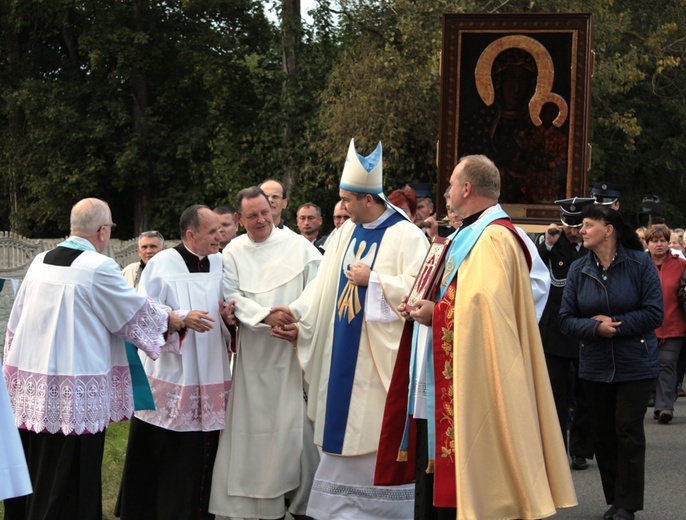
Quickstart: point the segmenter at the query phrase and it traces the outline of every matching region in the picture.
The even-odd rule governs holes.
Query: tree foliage
[[[3,138],[2,157],[4,188],[13,204],[4,209],[12,217],[11,228],[31,236],[60,233],[67,229],[70,204],[84,196],[99,196],[108,201],[128,233],[155,226],[174,236],[180,209],[194,202],[216,203],[225,199],[231,183],[257,179],[268,162],[267,157],[250,157],[251,141],[269,138],[256,124],[279,79],[274,43],[275,31],[264,16],[260,3],[249,0],[148,1],[114,2],[103,0],[46,2],[2,1],[2,56],[16,56],[18,67],[2,72],[2,104],[6,123],[0,129]]]
[[[366,152],[382,141],[387,191],[412,181],[433,181],[436,175],[441,17],[444,12],[593,12],[594,20],[595,73],[592,84],[592,129],[593,161],[588,180],[609,180],[625,184],[624,211],[635,214],[645,193],[660,195],[669,224],[686,223],[686,212],[682,207],[686,141],[685,102],[686,1],[658,0],[649,5],[639,1],[467,0],[318,0],[311,23],[303,23],[292,46],[298,69],[289,77],[284,71],[281,27],[267,19],[258,0],[0,0],[0,54],[5,65],[0,71],[0,187],[0,226],[32,236],[65,234],[71,205],[82,196],[97,196],[109,201],[124,238],[146,228],[156,228],[173,237],[180,210],[193,203],[217,204],[231,199],[238,190],[268,177],[289,179],[291,208],[310,199],[330,211],[337,195],[337,183],[350,139],[354,137],[360,151]]]
[[[626,185],[623,210],[635,218],[644,194],[655,193],[661,197],[668,222],[686,223],[686,212],[679,206],[684,197],[683,174],[686,170],[684,122],[686,80],[684,54],[686,47],[686,2],[660,1],[649,6],[643,2],[531,0],[468,1],[402,0],[375,2],[356,0],[340,0],[346,43],[341,60],[334,67],[328,87],[323,94],[324,105],[320,120],[325,135],[322,145],[327,162],[343,156],[349,135],[361,136],[362,149],[370,149],[377,138],[385,144],[385,167],[389,189],[410,180],[422,181],[435,179],[434,169],[438,98],[438,62],[440,54],[440,14],[444,12],[592,12],[594,19],[595,74],[592,83],[592,106],[591,111],[593,159],[588,181],[607,180]]]

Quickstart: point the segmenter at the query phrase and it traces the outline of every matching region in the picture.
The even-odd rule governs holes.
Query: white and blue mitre
[[[399,208],[393,205],[386,197],[383,192],[382,145],[380,141],[372,153],[366,156],[359,155],[356,150],[353,137],[350,143],[339,185],[339,188],[356,193],[369,193],[378,195],[386,204],[391,209],[401,214],[406,220],[410,220],[406,213]]]
[[[372,153],[365,157],[357,153],[353,139],[351,139],[340,182],[339,187],[345,190],[358,193],[369,193],[382,195],[383,189],[382,160],[382,146],[380,142]]]

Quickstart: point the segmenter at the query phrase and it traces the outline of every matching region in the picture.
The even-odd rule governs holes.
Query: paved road
[[[645,419],[645,426],[647,442],[646,459],[646,479],[644,511],[636,514],[636,520],[667,520],[686,519],[686,398],[681,398],[675,403],[675,418],[669,425],[662,425],[653,419],[653,409],[649,409]],[[599,520],[607,508],[603,497],[598,469],[593,460],[588,470],[580,471],[572,471],[579,506],[565,510],[560,510],[554,519]]]
[[[675,418],[669,425],[662,425],[653,419],[653,408],[648,409],[645,420],[647,442],[646,463],[646,482],[644,510],[636,514],[636,520],[669,520],[686,519],[686,399],[682,398],[675,403]],[[579,505],[573,508],[562,510],[552,518],[563,520],[600,520],[608,507],[604,500],[598,471],[595,461],[590,461],[589,469],[582,471],[572,471]],[[287,520],[292,520],[291,516],[287,515]]]

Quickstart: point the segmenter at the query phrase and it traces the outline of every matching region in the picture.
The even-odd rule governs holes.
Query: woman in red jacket
[[[646,239],[650,256],[658,272],[663,293],[664,311],[664,317],[662,325],[656,331],[659,348],[659,374],[656,385],[655,409],[654,416],[660,423],[667,424],[672,420],[676,388],[676,367],[682,343],[686,334],[686,314],[678,299],[680,281],[686,267],[686,261],[671,253],[669,243],[671,231],[664,225],[660,224],[651,227],[646,234]]]

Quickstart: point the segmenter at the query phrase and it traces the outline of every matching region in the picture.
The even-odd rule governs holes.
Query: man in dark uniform
[[[609,183],[602,181],[595,184],[591,189],[591,193],[595,200],[596,204],[606,205],[615,210],[619,210],[620,204],[619,198],[623,187],[622,185]]]
[[[572,460],[571,469],[581,470],[589,468],[586,459],[594,457],[592,427],[588,413],[583,387],[578,378],[579,341],[562,334],[559,327],[558,316],[568,271],[572,262],[586,254],[579,231],[583,220],[582,211],[595,202],[594,198],[575,198],[557,201],[560,206],[562,227],[553,222],[546,230],[538,247],[540,256],[549,269],[551,280],[551,288],[548,300],[539,324],[550,379],[561,429],[566,447],[570,404],[574,400],[575,408],[570,428],[569,451]]]

